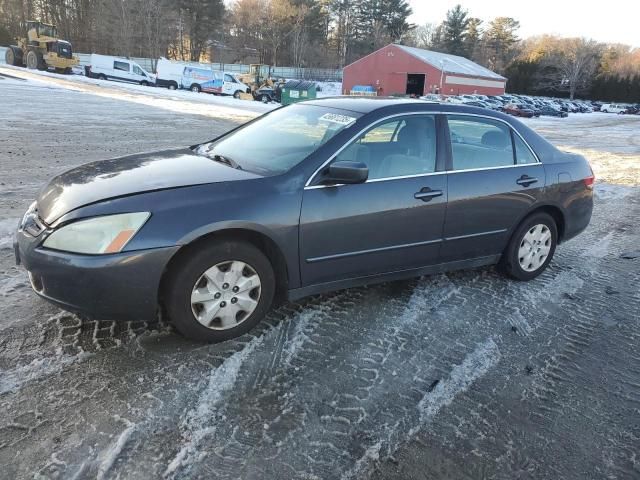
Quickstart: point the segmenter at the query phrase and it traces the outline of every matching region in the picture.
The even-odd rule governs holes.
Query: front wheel
[[[501,259],[500,266],[503,271],[513,278],[524,281],[533,279],[542,273],[547,267],[553,257],[556,248],[558,236],[557,227],[554,219],[549,214],[541,212],[526,218],[515,231]]]
[[[261,97],[262,104],[263,103],[267,104],[270,100],[269,96],[265,94],[264,93]]]
[[[235,99],[239,99],[240,97],[241,92],[239,90],[234,92],[233,96]]]
[[[247,332],[259,323],[270,308],[275,292],[275,277],[273,269],[267,257],[257,248],[250,243],[227,241],[215,241],[195,248],[180,256],[175,266],[171,268],[165,285],[163,302],[171,321],[178,331],[188,338],[199,341],[218,342],[237,337]]]
[[[146,81],[141,81],[140,84],[141,86],[145,86],[145,87],[149,85],[150,84]]]
[[[193,84],[190,88],[191,91],[197,93],[199,93],[201,91],[201,87],[197,84]]]
[[[34,50],[28,50],[26,58],[26,64],[28,69],[32,69],[45,70],[46,68],[42,55],[38,52]]]

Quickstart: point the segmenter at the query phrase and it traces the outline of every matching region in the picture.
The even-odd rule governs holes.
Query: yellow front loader
[[[243,83],[250,87],[250,93],[240,93],[239,98],[245,100],[258,100],[257,92],[261,89],[267,87],[272,88],[277,84],[271,77],[271,66],[263,64],[251,64],[250,67],[249,72],[244,74],[238,75],[238,79]]]
[[[53,67],[59,73],[71,73],[71,68],[79,64],[78,58],[72,54],[72,47],[69,42],[58,38],[56,26],[36,21],[28,21],[24,26],[26,37],[19,37],[15,38],[17,45],[10,45],[6,50],[5,59],[7,64],[17,66],[25,66],[30,69],[46,70]]]

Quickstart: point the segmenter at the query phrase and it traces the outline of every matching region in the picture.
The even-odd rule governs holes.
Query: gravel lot
[[[246,119],[214,104],[183,106],[180,98],[154,92],[129,92],[118,86],[86,85],[1,78],[12,71],[0,68],[0,478],[218,478],[303,479],[371,478],[640,479],[640,258],[622,258],[640,249],[640,118],[597,114],[572,115],[567,119],[535,119],[529,123],[557,145],[588,155],[597,176],[597,202],[591,226],[585,233],[560,247],[549,270],[530,284],[511,282],[489,269],[462,272],[333,293],[280,307],[251,335],[218,345],[199,345],[184,340],[164,324],[96,322],[62,312],[32,294],[23,270],[14,266],[11,245],[13,229],[42,184],[59,171],[96,159],[204,141]]]

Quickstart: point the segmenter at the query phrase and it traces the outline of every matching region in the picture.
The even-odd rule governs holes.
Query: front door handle
[[[516,183],[522,186],[528,187],[530,185],[538,182],[538,179],[534,177],[531,177],[527,175],[523,175],[518,179],[517,178]]]
[[[432,190],[428,187],[424,187],[418,192],[414,193],[414,198],[427,202],[438,196],[442,196],[443,194],[442,190]]]

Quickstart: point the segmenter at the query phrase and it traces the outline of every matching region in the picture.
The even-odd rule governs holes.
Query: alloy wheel
[[[206,270],[194,285],[191,295],[191,308],[194,316],[198,322],[209,329],[218,330],[226,330],[237,326],[251,316],[258,305],[261,293],[261,280],[255,269],[247,263],[236,260],[232,260],[219,263]]]

